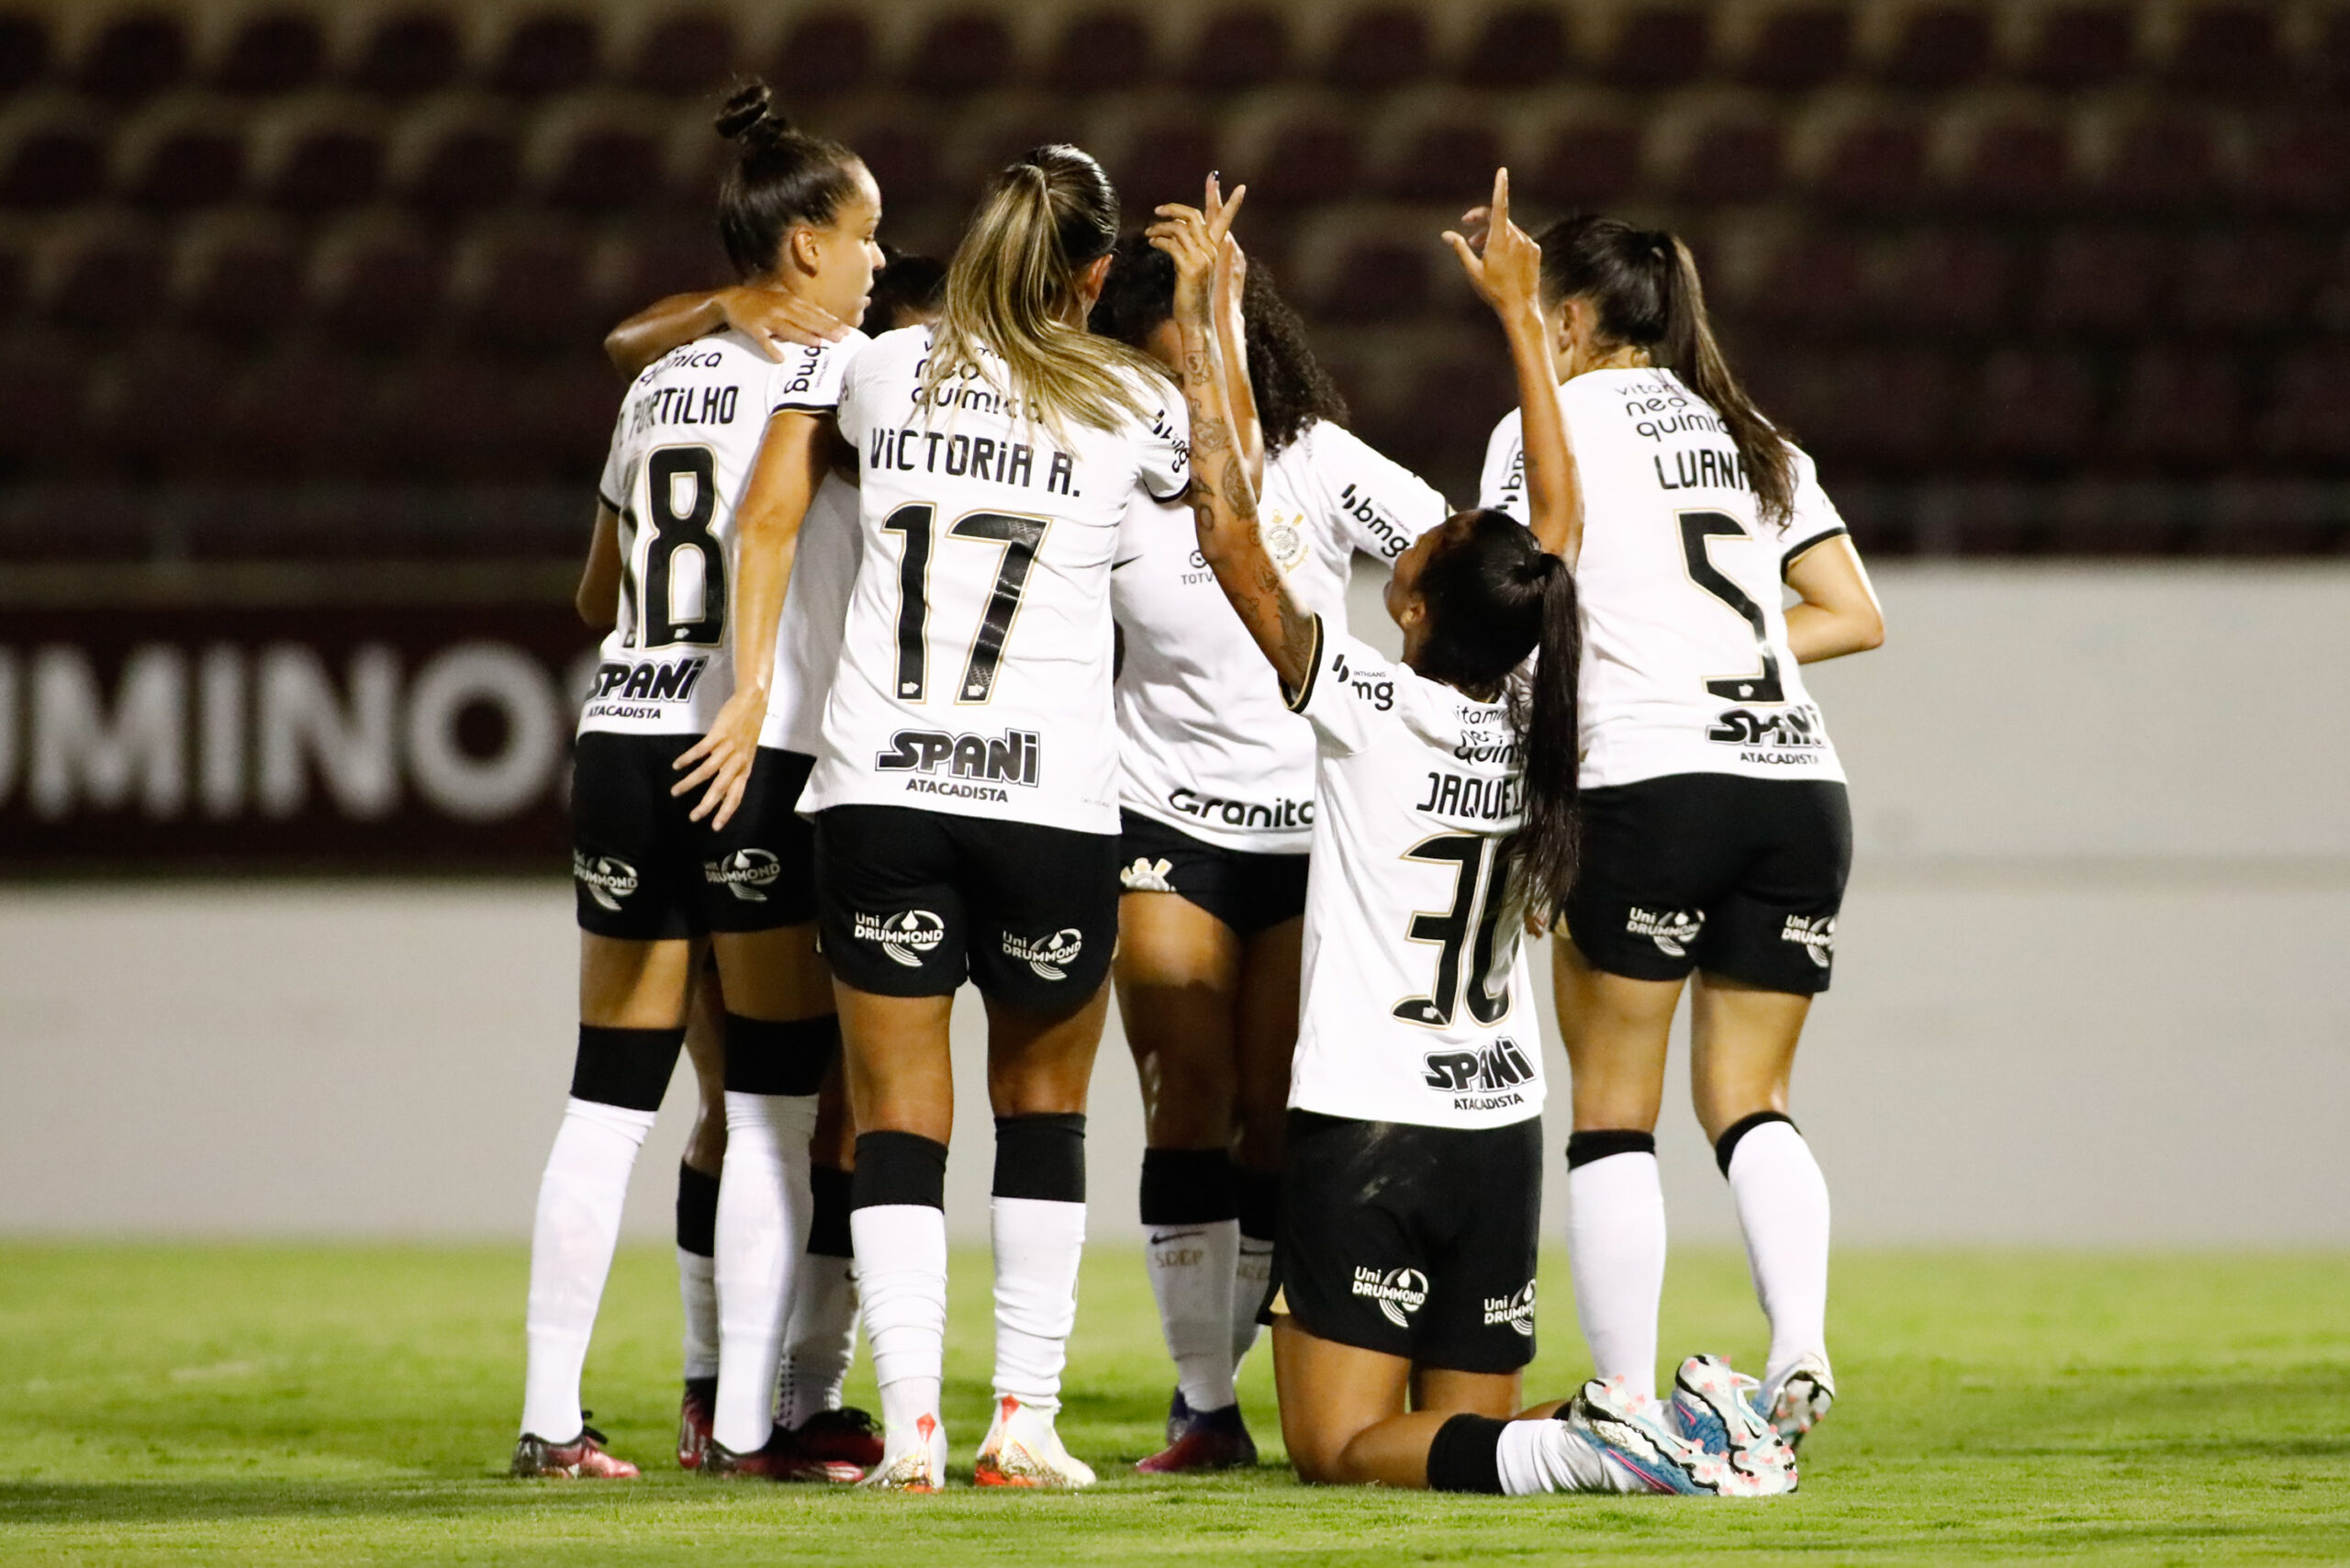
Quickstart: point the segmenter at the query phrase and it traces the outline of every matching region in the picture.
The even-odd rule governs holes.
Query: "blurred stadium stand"
[[[1507,159],[1534,218],[1597,204],[1677,227],[1697,245],[1732,353],[1765,403],[1812,449],[1866,547],[1880,554],[2311,554],[2350,546],[2350,0],[1969,5],[1918,0],[1595,1],[1583,5],[913,4],[256,3],[0,3],[0,564],[566,559],[578,554],[618,384],[598,350],[604,327],[659,293],[723,278],[707,213],[722,151],[707,114],[733,71],[766,71],[808,122],[859,147],[884,184],[889,239],[943,255],[983,174],[1038,137],[1078,139],[1107,158],[1137,219],[1214,166],[1251,185],[1250,242],[1314,321],[1367,437],[1465,498],[1484,431],[1508,401],[1505,366],[1435,238]]]

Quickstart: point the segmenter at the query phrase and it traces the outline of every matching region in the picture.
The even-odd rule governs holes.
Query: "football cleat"
[[[994,1418],[975,1461],[974,1480],[980,1485],[1030,1487],[1083,1487],[1097,1480],[1093,1470],[1069,1454],[1057,1432],[1051,1414],[1021,1404],[1015,1396],[1000,1396]]]
[[[1786,1372],[1768,1405],[1768,1419],[1791,1450],[1798,1447],[1806,1435],[1830,1411],[1837,1395],[1832,1374],[1824,1356],[1807,1352]]]
[[[915,1442],[894,1454],[888,1454],[862,1484],[867,1489],[923,1494],[934,1493],[946,1483],[948,1441],[936,1417],[925,1414],[915,1421]]]
[[[814,1460],[850,1463],[863,1471],[881,1463],[884,1449],[882,1434],[872,1415],[852,1406],[816,1413],[792,1433],[800,1452]]]
[[[1180,1439],[1193,1415],[1179,1385],[1172,1394],[1166,1423],[1165,1437],[1166,1443],[1170,1446]]]
[[[1662,1406],[1631,1389],[1621,1376],[1587,1382],[1568,1412],[1572,1426],[1631,1473],[1651,1492],[1695,1495],[1762,1496],[1793,1490],[1793,1471],[1754,1473],[1735,1469],[1727,1455],[1715,1453],[1667,1428]]]
[[[1137,1462],[1135,1469],[1145,1474],[1162,1474],[1253,1467],[1258,1463],[1258,1452],[1237,1403],[1220,1410],[1199,1412],[1184,1407],[1184,1421],[1165,1450]]]
[[[1756,1380],[1735,1372],[1727,1361],[1709,1354],[1685,1360],[1676,1375],[1671,1407],[1673,1427],[1683,1435],[1711,1452],[1725,1456],[1735,1469],[1757,1474],[1769,1471],[1785,1472],[1792,1482],[1796,1468],[1793,1450],[1756,1408],[1752,1398],[1761,1386]]]
[[[717,1381],[715,1377],[686,1379],[680,1410],[677,1456],[679,1467],[689,1470],[699,1469],[711,1436]]]
[[[604,1434],[584,1424],[578,1436],[568,1442],[557,1444],[526,1432],[518,1439],[509,1467],[509,1474],[518,1478],[577,1479],[632,1479],[640,1476],[640,1468],[606,1451]]]
[[[700,1468],[702,1474],[719,1479],[756,1478],[783,1483],[854,1484],[861,1478],[862,1468],[849,1463],[817,1460],[800,1452],[791,1434],[778,1427],[759,1450],[741,1453],[725,1447],[713,1437],[705,1443]]]

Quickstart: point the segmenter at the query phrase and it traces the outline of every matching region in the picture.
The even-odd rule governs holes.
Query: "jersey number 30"
[[[956,700],[963,703],[984,703],[991,698],[1004,649],[1036,554],[1046,531],[1046,520],[976,510],[958,519],[946,529],[947,536],[999,543],[1002,548],[993,585],[967,655]],[[928,699],[928,580],[934,544],[935,508],[924,502],[900,507],[881,524],[883,531],[901,534],[905,541],[900,566],[901,602],[897,620],[895,691],[900,700],[919,703]]]
[[[1439,955],[1432,994],[1404,999],[1392,1009],[1393,1017],[1434,1028],[1450,1025],[1457,1003],[1464,1000],[1471,1016],[1481,1025],[1493,1025],[1508,1014],[1511,999],[1506,978],[1498,995],[1485,989],[1499,958],[1505,968],[1514,958],[1518,933],[1514,924],[1505,937],[1499,929],[1509,859],[1503,842],[1477,834],[1441,834],[1422,841],[1404,856],[1405,860],[1452,864],[1456,868],[1454,893],[1449,911],[1415,913],[1406,931],[1410,941],[1439,945]],[[1466,974],[1461,961],[1473,930],[1474,940]],[[1508,944],[1497,955],[1497,941]]]

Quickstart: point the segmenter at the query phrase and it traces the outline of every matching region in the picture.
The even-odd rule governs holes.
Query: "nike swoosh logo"
[[[1120,569],[1142,558],[1138,555],[1122,560],[1113,560],[1113,571]]]
[[[1203,1231],[1196,1229],[1151,1233],[1149,1244],[1155,1246],[1179,1239],[1195,1238],[1203,1235]]]

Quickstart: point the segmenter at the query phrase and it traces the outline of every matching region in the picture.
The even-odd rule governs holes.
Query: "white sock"
[[[1774,1395],[1780,1378],[1807,1352],[1824,1356],[1830,1220],[1829,1193],[1819,1167],[1796,1126],[1785,1122],[1769,1122],[1750,1129],[1734,1145],[1728,1174],[1748,1249],[1753,1282],[1772,1332],[1764,1389]]]
[[[1257,1341],[1261,1330],[1258,1319],[1270,1284],[1274,1244],[1271,1238],[1254,1238],[1242,1234],[1237,1236],[1231,1304],[1231,1338],[1235,1372]]]
[[[1237,1219],[1181,1225],[1152,1226],[1146,1257],[1169,1353],[1176,1364],[1179,1386],[1185,1403],[1194,1411],[1220,1410],[1236,1404],[1233,1313],[1239,1238]]]
[[[994,1392],[1048,1413],[1058,1411],[1068,1338],[1075,1321],[1077,1277],[1084,1242],[1085,1204],[997,1196],[991,1198],[991,1226],[995,1270],[996,1361]]]
[[[1644,1493],[1650,1489],[1635,1473],[1565,1421],[1549,1417],[1511,1421],[1502,1428],[1495,1458],[1504,1495],[1528,1495],[1545,1493]]]
[[[841,1406],[841,1389],[854,1355],[857,1327],[858,1294],[851,1259],[812,1253],[803,1256],[797,1274],[778,1383],[778,1423],[794,1430],[814,1416]]]
[[[683,1376],[689,1381],[718,1376],[720,1346],[714,1259],[679,1247],[677,1252],[685,1327],[683,1339]]]
[[[1599,1378],[1623,1375],[1640,1394],[1654,1397],[1659,1308],[1666,1254],[1666,1224],[1658,1163],[1652,1152],[1624,1152],[1592,1160],[1569,1170],[1569,1250],[1578,1314]]]
[[[656,1114],[571,1097],[543,1172],[534,1219],[526,1321],[526,1378],[520,1430],[558,1444],[576,1438],[581,1429],[580,1386],[584,1361],[615,1248],[630,1175],[639,1149],[655,1124]]]
[[[739,1453],[762,1449],[771,1434],[778,1364],[793,1273],[803,1253],[812,1211],[809,1149],[817,1114],[817,1096],[757,1094],[728,1091],[725,1094],[727,1134],[717,1210],[715,1269],[720,1326],[720,1369],[712,1427],[712,1439]]]
[[[897,1453],[920,1442],[913,1425],[923,1415],[938,1416],[943,1375],[943,1341],[946,1305],[947,1250],[943,1210],[925,1204],[887,1204],[858,1208],[850,1215],[863,1320],[879,1386],[888,1451]]]

